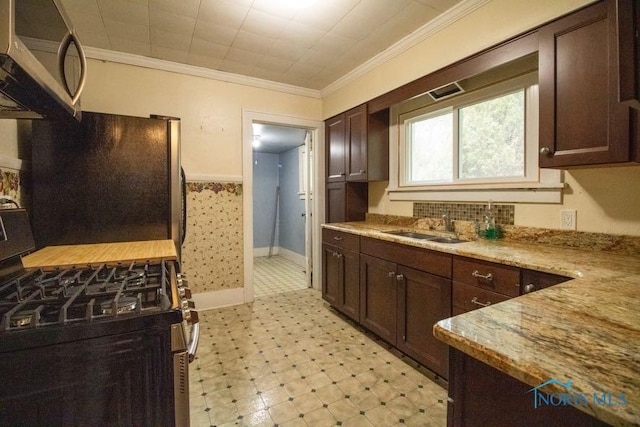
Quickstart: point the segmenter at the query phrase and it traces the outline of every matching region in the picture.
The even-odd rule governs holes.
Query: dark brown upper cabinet
[[[389,121],[388,109],[368,116],[366,103],[331,118],[325,122],[326,144],[327,182],[342,182],[347,181],[356,182],[379,181],[388,180],[388,143]]]
[[[617,13],[619,60],[620,77],[619,88],[619,101],[636,109],[640,109],[640,3],[635,0],[618,0],[617,5]]]
[[[540,119],[539,130],[540,168],[557,168],[609,164],[633,161],[637,135],[632,129],[637,126],[636,112],[627,105],[619,102],[619,52],[617,16],[618,5],[630,0],[606,0],[580,10],[539,28],[539,87]]]

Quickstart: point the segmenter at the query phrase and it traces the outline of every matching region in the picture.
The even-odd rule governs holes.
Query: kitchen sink
[[[387,231],[383,233],[416,239],[425,240],[431,240],[439,237],[438,236],[425,234],[416,232],[408,231]]]
[[[446,237],[434,235],[425,234],[417,232],[409,231],[405,231],[399,230],[397,231],[386,231],[382,233],[384,233],[404,237],[416,239],[421,240],[426,240],[431,242],[440,243],[460,243],[467,242],[467,240],[464,240],[453,237]]]
[[[459,238],[447,237],[436,237],[438,238],[430,239],[431,242],[442,243],[462,243],[467,242],[467,240],[457,239]]]

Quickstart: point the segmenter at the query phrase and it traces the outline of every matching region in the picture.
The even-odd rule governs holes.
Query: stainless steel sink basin
[[[425,234],[416,232],[408,231],[387,231],[383,233],[416,239],[425,240],[431,240],[436,238],[439,236],[429,235]]]
[[[425,234],[417,232],[409,231],[405,231],[400,230],[396,231],[385,231],[384,233],[398,236],[416,239],[421,240],[425,240],[430,241],[436,243],[462,243],[467,241],[452,237],[446,237],[434,235]]]
[[[462,243],[467,242],[466,240],[458,239],[459,238],[445,237],[436,237],[438,238],[430,239],[431,242],[440,243]]]

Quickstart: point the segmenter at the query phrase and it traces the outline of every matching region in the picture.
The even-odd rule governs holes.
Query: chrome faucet
[[[445,229],[445,231],[449,232],[453,232],[454,230],[453,225],[453,221],[452,221],[449,213],[447,212],[442,215],[442,217]]]

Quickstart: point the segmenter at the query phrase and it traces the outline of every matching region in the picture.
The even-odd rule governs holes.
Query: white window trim
[[[525,203],[562,203],[563,176],[561,170],[538,169],[538,86],[534,83],[538,73],[532,73],[493,86],[488,90],[483,90],[461,95],[436,104],[410,111],[401,111],[402,105],[391,106],[390,129],[390,179],[387,192],[390,201],[456,201],[481,202],[490,199],[496,202]],[[468,180],[461,182],[424,185],[407,185],[401,175],[405,165],[402,137],[404,132],[403,120],[433,111],[444,109],[452,105],[472,103],[486,96],[487,92],[494,94],[511,90],[518,86],[528,85],[526,97],[526,141],[536,141],[532,144],[527,142],[525,149],[525,178],[516,182],[512,178],[477,181]]]

